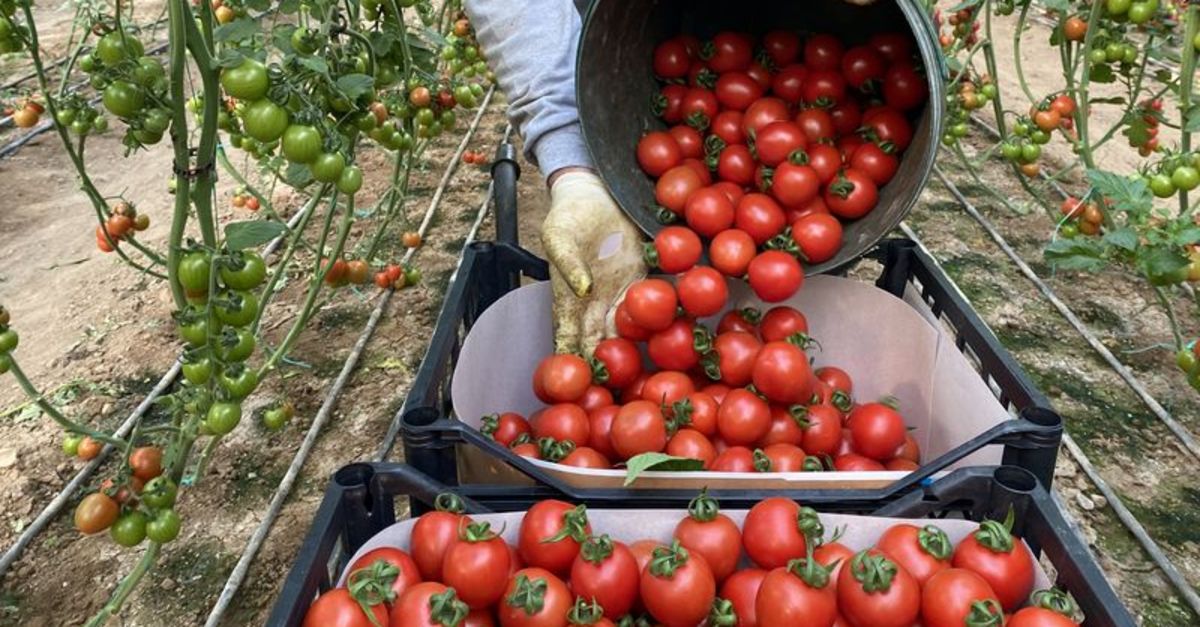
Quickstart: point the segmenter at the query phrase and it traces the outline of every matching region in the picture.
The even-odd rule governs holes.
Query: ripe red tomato
[[[539,447],[536,443],[530,442],[525,442],[510,447],[513,454],[523,457],[534,459],[541,459],[541,452]]]
[[[724,450],[719,452],[717,456],[712,462],[710,470],[717,472],[750,473],[755,472],[753,451],[746,447],[740,446],[730,446]]]
[[[773,341],[763,345],[756,358],[753,370],[752,380],[757,391],[772,401],[785,404],[803,403],[811,397],[814,378],[806,354],[799,347],[784,341]]]
[[[517,546],[521,559],[526,565],[545,569],[553,573],[567,574],[579,552],[581,544],[591,533],[584,506],[575,506],[562,501],[549,499],[534,504],[526,513],[521,522]]]
[[[743,128],[744,118],[742,111],[734,110],[720,111],[713,120],[710,129],[711,134],[717,137],[727,145],[746,145],[746,135]]]
[[[730,391],[720,405],[717,416],[717,426],[718,432],[723,441],[731,445],[749,446],[760,440],[770,428],[771,414],[769,405],[755,394],[745,389],[737,388]]]
[[[818,70],[811,70],[806,78],[803,88],[802,100],[805,104],[831,108],[846,98],[846,85],[845,80],[837,70],[822,71]]]
[[[410,555],[401,549],[390,547],[382,547],[368,552],[351,564],[347,571],[351,573],[350,578],[357,571],[370,568],[375,562],[382,561],[388,563],[399,571],[392,583],[391,587],[397,598],[409,588],[421,582],[421,575],[415,562]]]
[[[759,467],[759,472],[799,472],[804,470],[806,458],[805,452],[799,446],[789,443],[781,442],[763,446],[761,450],[761,459],[766,459],[766,468]]]
[[[502,446],[507,447],[515,440],[523,434],[531,433],[531,427],[524,417],[513,412],[507,412],[502,414],[485,417],[481,429],[484,434],[489,436]]]
[[[610,390],[600,385],[590,385],[584,395],[577,402],[578,406],[590,413],[593,410],[614,404],[614,397]],[[579,443],[581,446],[585,443]]]
[[[833,141],[836,131],[833,118],[829,111],[821,108],[808,108],[799,112],[796,117],[795,123],[803,132],[808,143],[813,144]]]
[[[728,296],[728,289],[725,280],[718,271],[706,266],[699,266],[687,271],[680,276],[677,283],[678,298],[681,306],[688,315],[698,318],[716,314],[725,306]],[[662,366],[667,369],[686,370],[692,366],[676,367]]]
[[[875,107],[863,113],[863,125],[869,129],[874,140],[880,142],[890,142],[895,148],[897,154],[903,153],[911,143],[913,136],[912,126],[901,112],[889,107]]]
[[[839,471],[858,471],[862,472],[873,471],[882,471],[886,469],[884,465],[873,459],[852,452],[835,456],[833,461],[835,469]]]
[[[799,36],[793,32],[784,30],[767,32],[762,38],[762,46],[776,67],[784,67],[796,61],[799,57],[801,50],[801,41]]]
[[[885,103],[889,106],[904,112],[914,110],[925,102],[928,96],[928,89],[924,78],[916,71],[911,62],[898,62],[889,67],[883,78],[883,94]]]
[[[654,237],[654,246],[657,265],[664,273],[674,274],[685,271],[693,267],[699,261],[702,254],[702,243],[694,230],[678,226],[667,226]]]
[[[721,109],[714,91],[701,87],[692,87],[685,93],[681,106],[681,113],[689,125],[699,128],[706,128]]]
[[[676,402],[680,401],[695,391],[695,386],[691,378],[685,373],[674,371],[663,371],[652,374],[646,381],[642,389],[642,399],[646,400],[661,406],[671,406]]]
[[[701,175],[693,168],[687,165],[679,165],[669,170],[657,180],[655,190],[655,197],[658,204],[677,214],[682,214],[688,198],[696,191],[705,186]]]
[[[1052,101],[1050,106],[1064,118],[1072,116],[1076,109],[1076,104],[1073,98],[1067,94],[1063,93],[1055,97]]]
[[[682,158],[692,158],[699,159],[704,157],[703,137],[697,130],[689,126],[680,124],[672,127],[668,131],[679,147]]]
[[[753,184],[756,164],[753,155],[748,147],[744,145],[729,145],[720,152],[717,164],[717,175],[720,180],[727,181],[744,186]]]
[[[580,553],[572,565],[569,582],[576,596],[594,600],[603,608],[605,616],[615,621],[630,611],[637,599],[640,571],[634,555],[626,545],[605,535],[589,537],[582,545]]]
[[[682,107],[683,99],[689,89],[684,85],[670,84],[663,87],[653,104],[654,113],[664,120],[668,124],[677,124],[683,121]]]
[[[648,343],[648,357],[659,369],[684,371],[689,370],[698,364],[701,358],[695,347],[695,323],[686,319],[677,319],[667,328],[652,335]],[[712,270],[708,268],[697,268],[697,270]]]
[[[633,341],[644,341],[648,339],[652,333],[651,331],[644,329],[637,324],[629,314],[624,301],[618,304],[614,317],[614,322],[619,337]]]
[[[684,212],[685,218],[689,227],[697,233],[706,237],[713,237],[732,226],[735,215],[735,207],[729,197],[720,189],[714,186],[696,190],[687,201]]]
[[[677,542],[671,547],[661,546],[655,549],[650,560],[642,574],[639,586],[642,602],[653,617],[668,627],[689,627],[701,623],[709,613],[716,594],[716,584],[712,571],[702,557],[685,549]]]
[[[742,538],[745,552],[757,566],[768,570],[786,566],[789,561],[806,555],[806,540],[801,525],[806,525],[810,528],[816,516],[815,512],[807,511],[805,516],[801,517],[801,508],[795,501],[781,497],[769,497],[752,506],[743,523]]]
[[[346,588],[334,588],[320,595],[310,607],[305,615],[303,627],[369,627],[388,624],[388,609],[383,603],[370,607],[375,621],[366,615],[357,601]]]
[[[766,302],[779,302],[787,299],[798,291],[803,284],[804,276],[799,263],[794,257],[782,251],[768,250],[756,256],[749,264],[747,269],[750,285],[758,297]]]
[[[775,444],[790,444],[798,447],[802,446],[803,432],[800,422],[802,415],[798,418],[793,413],[792,408],[779,405],[771,405],[771,423],[767,432],[757,444],[760,447],[768,447]],[[801,413],[805,409],[798,406],[797,411]]]
[[[766,66],[758,62],[754,62],[746,71],[748,75],[760,84],[764,90],[770,89],[772,80],[772,73]]]
[[[579,399],[591,383],[591,370],[586,361],[577,355],[567,354],[557,354],[546,357],[541,361],[534,374],[534,390],[539,399],[547,403],[570,403]]]
[[[719,74],[730,72],[746,70],[751,64],[753,57],[753,48],[751,40],[745,34],[729,32],[717,33],[711,43],[711,55],[706,59],[709,67]]]
[[[894,33],[881,33],[872,35],[867,44],[881,54],[888,63],[893,63],[911,58],[913,43],[910,36],[904,33],[892,32]]]
[[[735,224],[736,228],[749,234],[756,244],[761,245],[779,233],[786,225],[786,217],[782,208],[769,196],[759,193],[751,193],[745,195],[738,204],[735,210]]]
[[[953,546],[945,532],[935,525],[930,524],[920,528],[910,524],[897,524],[888,528],[875,544],[878,549],[906,570],[923,586],[937,573],[950,567],[950,561],[953,551]]]
[[[808,164],[817,174],[822,185],[827,184],[833,180],[842,166],[843,160],[840,152],[836,147],[826,144],[820,144],[808,147]]]
[[[628,459],[641,453],[662,451],[666,447],[667,437],[666,424],[659,405],[652,402],[643,400],[628,403],[621,408],[613,422],[610,437],[613,448],[620,459]]]
[[[979,574],[992,588],[1005,611],[1011,611],[1019,606],[1030,596],[1034,583],[1034,563],[1028,548],[1022,540],[1013,536],[1007,525],[994,521],[985,521],[976,532],[961,541],[954,551],[952,565],[956,568],[964,568]]]
[[[829,109],[829,113],[834,126],[835,135],[842,136],[849,136],[857,130],[861,124],[862,118],[862,113],[861,108],[857,101],[852,99],[846,99]]]
[[[620,409],[619,405],[610,405],[589,412],[589,437],[587,446],[609,459],[617,457],[616,451],[612,448],[610,435],[612,423]]]
[[[751,333],[740,331],[731,331],[718,334],[713,343],[713,349],[717,353],[720,381],[731,388],[739,388],[751,383],[754,364],[762,345],[756,336]]]
[[[756,253],[756,245],[753,238],[747,233],[738,229],[728,229],[722,231],[713,238],[709,248],[709,256],[712,266],[727,276],[741,277],[745,275]]]
[[[790,120],[791,116],[786,103],[778,98],[767,97],[759,100],[750,106],[745,112],[743,119],[743,130],[747,136],[757,136],[761,129],[773,122]]]
[[[923,587],[921,616],[925,627],[957,627],[967,624],[967,617],[982,620],[984,616],[991,616],[994,624],[998,625],[1003,624],[1004,613],[990,586],[982,577],[966,569],[947,568],[933,575]]]
[[[803,64],[795,64],[784,67],[772,78],[771,89],[773,94],[787,103],[792,105],[799,104],[803,96],[803,87],[809,71]]]
[[[734,207],[738,203],[745,194],[745,190],[740,186],[728,181],[723,181],[714,184],[712,187],[724,193]]]
[[[443,559],[450,545],[457,541],[459,527],[470,523],[470,519],[458,513],[434,510],[420,516],[411,531],[410,552],[423,580],[441,580]]]
[[[774,167],[786,160],[796,151],[805,149],[808,141],[802,128],[796,124],[788,121],[777,121],[767,125],[759,132],[755,140],[755,146],[759,160],[764,165]]]
[[[661,279],[645,279],[635,283],[627,290],[624,302],[630,317],[638,326],[651,332],[663,330],[674,321],[678,303],[674,286]]]
[[[817,214],[829,214],[828,208],[825,204],[823,199],[818,195],[799,209],[788,209],[788,220],[793,223],[798,220],[808,215]]]
[[[1079,623],[1055,611],[1043,607],[1031,606],[1022,609],[1013,614],[1006,623],[1006,627],[1078,627]]]
[[[733,309],[724,314],[718,324],[717,333],[725,333],[731,331],[742,331],[748,333],[757,337],[758,333],[757,323],[761,318],[761,312],[753,308],[744,308],[742,309]]]
[[[653,68],[656,75],[661,78],[666,79],[681,78],[686,76],[691,65],[691,59],[685,43],[678,38],[659,43],[654,52]]]
[[[460,599],[473,609],[485,609],[495,604],[504,592],[510,571],[510,552],[506,542],[492,531],[487,522],[471,524],[461,530],[458,540],[448,548],[443,559],[441,582],[458,591]]]
[[[789,161],[781,164],[774,172],[771,183],[770,190],[773,197],[778,200],[780,204],[790,209],[803,206],[819,196],[821,182],[816,171],[808,165],[799,165]],[[781,217],[786,225],[786,216],[781,213]]]
[[[719,597],[730,602],[737,618],[737,627],[757,627],[759,623],[757,618],[755,602],[762,583],[767,575],[767,571],[754,568],[748,568],[736,572],[727,579],[720,589]]]
[[[682,150],[672,134],[664,131],[656,131],[645,134],[639,141],[637,147],[637,157],[639,165],[649,175],[656,178],[662,175],[667,171],[681,164],[683,157]]]
[[[807,334],[808,330],[807,320],[803,313],[789,306],[782,305],[774,307],[763,314],[758,327],[763,340],[769,342],[785,340],[797,333],[803,333]]]
[[[874,143],[867,142],[858,147],[854,152],[849,162],[850,167],[864,172],[876,185],[881,186],[885,185],[894,177],[899,166],[899,161],[896,156]]]
[[[588,416],[586,411],[578,405],[573,403],[560,403],[547,408],[533,416],[531,420],[532,433],[536,439],[550,437],[557,441],[570,441],[578,445],[582,445],[587,442],[590,431]]]
[[[867,174],[860,170],[852,168],[843,171],[837,179],[827,187],[824,199],[831,213],[837,217],[852,220],[860,218],[868,214],[878,204],[878,189],[875,183]]]
[[[580,468],[603,469],[608,469],[612,468],[612,464],[607,457],[598,451],[587,446],[580,446],[574,449],[558,462],[563,465]]]
[[[921,602],[920,586],[911,575],[876,551],[870,550],[857,553],[841,570],[838,577],[837,594],[839,610],[851,625],[858,627],[910,627],[916,620],[920,612]]]
[[[853,558],[855,552],[839,542],[824,542],[814,549],[814,559],[823,566],[832,567],[830,583],[836,591],[837,585],[837,580],[843,565]]]
[[[848,50],[842,58],[841,63],[841,70],[849,86],[862,90],[869,89],[871,83],[881,81],[886,71],[886,61],[879,52],[867,45],[853,47]]]
[[[808,424],[803,429],[803,440],[801,446],[810,455],[835,455],[842,444],[841,414],[834,406],[822,404],[808,406],[806,417]]]
[[[685,428],[679,430],[670,438],[665,448],[666,454],[673,456],[699,460],[703,462],[706,470],[710,468],[717,455],[715,449],[707,436],[694,429]]]
[[[836,391],[842,392],[845,396],[849,397],[852,395],[853,387],[852,379],[848,373],[840,368],[832,366],[826,366],[816,370],[815,374],[819,379],[827,384]]]
[[[898,412],[887,405],[880,403],[867,403],[857,407],[850,413],[847,422],[854,451],[862,455],[878,461],[890,459],[898,447],[904,444],[906,431],[904,420]]]
[[[716,96],[721,106],[729,110],[743,111],[765,94],[765,88],[749,75],[741,70],[721,74],[716,84],[715,89]]]
[[[840,39],[830,34],[815,34],[806,41],[804,52],[804,63],[810,70],[834,70],[840,68],[842,57],[844,53],[844,48]]]
[[[817,627],[831,627],[835,624],[838,614],[836,591],[823,567],[816,564],[807,569],[798,562],[791,565],[771,570],[762,582],[755,604],[755,617],[764,625],[802,625]]]
[[[622,338],[608,338],[599,343],[594,352],[595,359],[603,365],[605,376],[602,382],[614,389],[622,389],[634,381],[642,372],[641,356],[636,346],[632,341]]]
[[[702,557],[709,567],[715,580],[719,584],[724,581],[735,571],[741,555],[741,534],[737,524],[724,514],[720,513],[716,501],[703,493],[689,504],[689,515],[678,522],[672,535],[682,546],[693,554]]]
[[[574,598],[566,584],[554,573],[545,569],[533,567],[517,571],[510,580],[498,608],[498,618],[502,627],[565,627],[565,616],[572,606]]]
[[[843,239],[843,229],[839,220],[831,215],[815,213],[802,217],[792,224],[792,237],[800,249],[804,260],[811,264],[819,264],[833,258],[842,247]]]

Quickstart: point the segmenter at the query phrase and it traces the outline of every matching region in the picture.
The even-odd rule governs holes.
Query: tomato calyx
[[[594,535],[589,536],[580,546],[580,556],[587,562],[594,564],[600,564],[609,558],[612,554],[614,549],[611,537],[607,534],[603,534],[598,536]]]
[[[828,566],[824,566],[813,557],[813,548],[809,545],[808,556],[804,558],[797,558],[789,560],[786,566],[788,572],[798,577],[811,588],[819,590],[829,585],[832,571],[836,568],[840,560],[834,560]]]
[[[572,441],[568,440],[558,441],[551,437],[543,437],[538,440],[537,443],[541,459],[557,463],[565,458],[573,452],[576,448],[576,444]]]
[[[798,510],[797,517],[797,528],[806,539],[808,544],[815,544],[824,536],[824,527],[817,512],[813,509],[809,507],[802,507]]]
[[[718,597],[714,599],[712,608],[704,625],[712,627],[735,627],[739,621],[735,607],[732,601]]]
[[[444,592],[430,596],[429,602],[430,611],[429,620],[444,627],[454,627],[463,623],[470,611],[466,603],[458,599],[455,588],[447,588]],[[374,617],[368,612],[374,623]]]
[[[495,413],[482,416],[480,430],[483,434],[493,438],[498,427],[499,415]]]
[[[517,578],[513,593],[505,599],[506,604],[511,607],[523,610],[527,616],[533,616],[541,612],[544,607],[546,594],[548,590],[548,582],[543,578],[532,580],[525,574],[520,574]]]
[[[693,329],[693,349],[699,354],[704,354],[713,350],[713,337],[710,331],[704,326],[700,324],[696,324]]]
[[[706,376],[713,381],[719,381],[722,377],[719,362],[720,358],[719,351],[713,350],[702,356],[700,364]]]
[[[828,191],[839,198],[845,200],[854,192],[857,186],[850,179],[845,176],[845,171],[842,170],[835,181],[828,186]]]
[[[804,332],[797,332],[785,338],[786,342],[806,351],[815,345],[818,349],[821,349],[821,344],[816,340]]]
[[[569,611],[566,617],[569,625],[593,625],[600,622],[604,618],[604,613],[603,609],[598,602],[594,599],[589,603],[584,597],[577,597],[576,601]]]
[[[949,559],[953,552],[953,544],[947,535],[940,527],[931,524],[923,526],[918,532],[918,543],[921,549],[929,555],[940,561],[945,561]]]
[[[654,205],[654,212],[656,221],[664,225],[669,225],[678,221],[679,215],[667,208],[659,205]]]
[[[382,603],[391,603],[395,598],[395,593],[391,586],[400,572],[399,568],[386,560],[378,559],[367,567],[358,569],[350,573],[347,579],[347,587],[352,597],[362,609],[364,614],[374,620],[374,615],[371,608]]]
[[[562,529],[552,536],[542,539],[541,543],[554,543],[565,539],[569,537],[580,543],[584,542],[589,535],[587,531],[588,522],[586,510],[586,506],[581,504],[566,512],[562,516]]]
[[[849,566],[852,575],[860,584],[863,590],[868,593],[887,592],[898,572],[898,567],[894,562],[879,554],[872,555],[866,549],[856,554],[851,560]]]
[[[807,455],[804,460],[801,467],[801,472],[823,472],[829,469],[830,463],[823,462],[823,459],[828,459],[827,455],[819,457],[811,455]]]
[[[686,117],[685,123],[698,131],[704,132],[709,127],[711,120],[706,114],[700,111],[697,111]]]
[[[853,402],[851,397],[845,392],[841,390],[836,390],[832,395],[831,400],[831,404],[840,411],[847,414],[853,407]]]
[[[654,549],[647,569],[652,576],[669,579],[673,577],[676,571],[685,566],[690,558],[690,552],[682,546],[676,538],[670,547],[664,546],[659,546]]]
[[[1043,608],[1060,614],[1078,622],[1081,614],[1079,606],[1070,594],[1057,588],[1035,591],[1031,596],[1030,601],[1031,606]]]
[[[650,268],[658,268],[660,263],[660,257],[656,246],[650,242],[643,243],[643,262]]]
[[[1001,627],[1004,623],[1004,614],[1003,609],[995,598],[979,599],[971,603],[968,614],[964,619],[964,627]]]
[[[668,430],[673,433],[681,429],[689,426],[692,422],[691,418],[694,411],[694,408],[689,398],[685,398],[675,401],[669,409],[663,413],[671,415],[671,419],[668,425]]]
[[[754,449],[752,456],[752,462],[755,472],[767,473],[772,471],[772,463],[770,459],[762,449]]]
[[[714,134],[705,138],[703,146],[706,158],[706,164],[711,169],[715,169],[720,153],[727,147],[727,143],[719,136]]]
[[[799,258],[803,261],[809,261],[793,237],[791,227],[785,227],[780,233],[766,242],[765,248],[769,250],[778,250]]]
[[[763,314],[759,309],[752,307],[745,307],[738,310],[738,312],[744,320],[752,325],[757,325],[762,321]]]
[[[995,553],[1009,553],[1013,551],[1015,546],[1014,539],[1011,531],[1015,518],[1014,511],[1010,509],[1004,521],[986,520],[980,523],[980,528],[974,533],[974,537],[978,543]]]
[[[688,509],[689,516],[694,520],[698,522],[710,522],[716,519],[720,512],[719,502],[708,494],[707,488],[703,488],[699,494],[689,502]]]
[[[449,492],[444,492],[437,495],[434,500],[434,508],[436,511],[457,514],[463,513],[465,509],[464,503],[459,495]]]

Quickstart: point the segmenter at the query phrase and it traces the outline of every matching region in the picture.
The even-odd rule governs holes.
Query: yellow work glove
[[[590,355],[600,340],[614,332],[613,314],[619,298],[630,284],[645,276],[647,269],[643,260],[643,245],[640,231],[622,212],[597,175],[586,170],[573,170],[557,174],[551,184],[551,207],[542,227],[542,242],[551,265],[551,278],[554,295],[555,347],[558,352]]]

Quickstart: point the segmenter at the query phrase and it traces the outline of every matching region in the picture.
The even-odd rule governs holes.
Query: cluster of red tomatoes
[[[964,46],[968,47],[973,46],[977,43],[980,26],[973,13],[973,9],[968,8],[952,12],[946,20],[951,28],[949,33],[942,33],[941,30],[943,18],[941,10],[936,10],[933,15],[934,26],[939,30],[939,43],[945,50],[953,47],[956,42],[961,41]]]
[[[103,226],[97,226],[95,232],[97,248],[105,253],[113,252],[117,243],[124,238],[132,236],[136,231],[143,231],[150,226],[150,218],[148,214],[138,213],[132,204],[121,200],[113,206],[110,213]]]
[[[1145,131],[1143,136],[1128,129],[1125,133],[1129,139],[1129,146],[1138,148],[1140,156],[1147,157],[1159,149],[1159,125],[1163,118],[1163,102],[1161,98],[1155,98],[1140,103],[1134,111],[1135,116],[1140,114],[1144,125]]]
[[[937,525],[894,524],[882,533],[873,546],[858,551],[826,537],[819,514],[786,498],[768,498],[749,509],[741,528],[704,494],[692,501],[688,515],[677,522],[669,543],[644,538],[627,544],[591,528],[585,507],[551,499],[535,503],[522,517],[516,546],[510,545],[485,522],[477,522],[457,511],[439,510],[423,514],[411,528],[410,551],[387,547],[371,550],[350,565],[347,586],[324,593],[309,610],[304,625],[423,627],[431,625],[542,627],[645,625],[692,627],[699,625],[850,627],[908,627],[918,622],[928,627],[1007,624],[1011,627],[1079,625],[1073,618],[1053,610],[1073,612],[1073,603],[1061,592],[1050,590],[1033,594],[1034,605],[1017,610],[1029,600],[1035,584],[1035,564],[1027,546],[1003,523],[988,520],[956,546]]]
[[[1100,234],[1103,230],[1105,214],[1099,203],[1092,201],[1085,202],[1073,197],[1068,197],[1060,204],[1060,211],[1066,219],[1060,230],[1064,237],[1072,238],[1080,234],[1092,236]]]
[[[490,163],[490,160],[485,153],[481,151],[468,150],[463,152],[462,159],[463,163],[477,165],[486,165]]]
[[[337,259],[327,266],[324,277],[324,282],[331,287],[343,287],[351,284],[358,285],[364,285],[371,281],[378,287],[385,289],[401,289],[407,286],[416,285],[420,280],[420,271],[416,268],[411,266],[405,267],[398,264],[387,264],[374,273],[371,278],[369,264],[363,260],[351,260]]]
[[[732,249],[740,259],[746,250],[777,249],[815,265],[833,257],[842,245],[842,220],[855,220],[868,214],[877,204],[879,187],[891,180],[914,134],[907,115],[921,106],[929,96],[922,70],[912,59],[913,44],[906,34],[877,34],[865,44],[849,47],[833,35],[819,34],[804,40],[794,33],[779,31],[766,34],[759,43],[763,52],[755,56],[755,39],[740,33],[722,32],[705,45],[685,34],[659,44],[654,53],[653,70],[665,83],[656,99],[656,111],[670,130],[646,133],[637,146],[638,163],[656,182],[655,195],[664,221],[683,221],[690,229],[711,241],[710,256],[728,258]],[[745,272],[749,259],[720,268],[736,277]]]
[[[252,212],[257,212],[260,208],[260,203],[257,197],[242,190],[240,190],[231,196],[231,205],[236,208],[244,208]]]
[[[545,358],[533,374],[532,386],[537,398],[550,405],[527,418],[512,412],[484,418],[483,431],[518,454],[578,467],[609,468],[646,453],[665,453],[675,457],[699,460],[706,470],[730,472],[785,472],[839,470],[913,470],[920,464],[920,450],[899,412],[887,403],[853,403],[851,376],[834,366],[812,370],[805,348],[812,343],[805,315],[790,306],[777,306],[762,314],[752,308],[727,312],[713,333],[695,318],[714,314],[725,306],[725,281],[712,268],[698,267],[683,273],[676,287],[661,279],[647,279],[632,285],[616,313],[619,336],[601,341],[590,361],[566,353]],[[644,366],[642,345],[651,366]],[[677,306],[688,315],[676,318]]]
[[[153,542],[164,543],[174,540],[180,532],[181,518],[173,508],[179,487],[164,473],[162,448],[154,446],[141,446],[133,449],[128,458],[128,474],[120,483],[107,478],[101,485],[100,489],[85,496],[76,507],[74,514],[75,527],[82,533],[93,534],[108,530],[113,541],[122,546],[129,547],[136,546],[148,538]],[[82,447],[89,442],[94,444],[97,454],[101,445],[94,440],[73,438],[64,442],[64,451],[69,453],[72,446],[80,448],[79,456],[83,456]]]

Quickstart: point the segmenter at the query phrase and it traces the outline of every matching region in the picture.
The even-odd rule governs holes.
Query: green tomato
[[[463,56],[466,61],[476,61],[478,58],[478,49],[472,46],[467,46],[463,52]]]
[[[1105,49],[1098,47],[1089,51],[1089,60],[1092,65],[1100,65],[1108,62],[1108,57]]]
[[[1126,44],[1124,47],[1122,61],[1127,64],[1133,64],[1138,59],[1138,50],[1135,46]]]
[[[362,172],[356,165],[349,165],[343,170],[336,184],[338,190],[342,193],[352,196],[362,187],[363,177]]]
[[[290,403],[285,402],[280,406],[268,409],[263,413],[262,420],[264,427],[270,430],[277,430],[286,425],[293,415],[293,410]]]
[[[0,353],[7,353],[17,348],[19,341],[19,337],[15,330],[10,328],[0,332]]]
[[[140,496],[143,503],[154,509],[163,509],[172,507],[176,501],[178,489],[177,485],[165,474],[153,478],[146,483]]]
[[[208,291],[210,282],[211,256],[207,251],[192,251],[184,255],[180,261],[177,274],[180,285],[188,292],[195,293],[204,293]]]
[[[417,123],[423,126],[430,126],[435,120],[435,115],[432,109],[426,107],[418,110],[415,115],[415,119]]]
[[[154,108],[145,113],[142,120],[143,127],[150,133],[155,133],[160,135],[166,131],[170,124],[171,120],[169,110]]]
[[[485,75],[489,70],[486,62],[482,61],[477,61],[473,67],[473,73],[480,75]]]
[[[369,133],[377,128],[377,122],[374,114],[370,112],[366,112],[357,116],[354,121],[354,125],[357,130],[364,133]]]
[[[99,60],[94,54],[90,54],[80,57],[78,64],[82,72],[89,73],[96,71],[99,67],[101,62]]]
[[[207,344],[209,324],[204,311],[193,308],[189,309],[178,315],[178,326],[181,337],[193,347],[201,347]]]
[[[1155,8],[1151,6],[1149,2],[1134,2],[1130,7],[1128,11],[1128,16],[1131,23],[1136,24],[1143,24],[1149,21],[1154,16]]]
[[[69,127],[75,120],[77,115],[77,111],[71,107],[66,109],[60,109],[55,118],[56,122],[63,127]]]
[[[1000,150],[1005,159],[1014,162],[1020,159],[1021,153],[1021,146],[1011,142],[1004,142],[1001,146]]]
[[[171,542],[179,535],[181,526],[181,520],[178,514],[172,509],[165,509],[157,513],[154,518],[147,523],[145,533],[150,540],[161,544]]]
[[[1200,186],[1200,171],[1190,165],[1177,167],[1171,176],[1171,182],[1177,189],[1185,191],[1191,191]]]
[[[163,132],[154,132],[145,128],[132,131],[133,136],[141,145],[152,145],[156,144],[162,140],[163,136]]]
[[[132,547],[141,543],[146,538],[146,525],[147,521],[145,515],[138,511],[134,510],[120,515],[110,528],[110,537],[118,544],[125,547]]]
[[[133,72],[133,76],[139,85],[146,88],[152,87],[157,80],[165,77],[165,71],[160,63],[152,57],[144,56],[139,59],[137,67]]]
[[[1106,10],[1111,15],[1125,15],[1130,9],[1132,4],[1132,0],[1106,0]]]
[[[240,422],[242,410],[239,402],[221,401],[212,404],[206,416],[205,425],[216,435],[224,435],[230,433]]]
[[[967,136],[969,132],[968,124],[959,122],[950,126],[949,131],[950,135],[956,138],[962,138]]]
[[[79,446],[83,438],[77,435],[67,435],[62,442],[62,450],[64,454],[70,457],[73,457],[77,455]]]
[[[408,266],[404,268],[405,286],[410,286],[418,284],[421,280],[421,271],[416,266]]]
[[[12,363],[12,358],[10,354],[0,354],[0,376],[6,373],[11,369]]]
[[[220,76],[220,82],[227,94],[239,100],[252,101],[258,100],[266,96],[270,83],[266,66],[257,60],[245,57],[240,65],[223,69]]]
[[[460,105],[468,109],[473,108],[478,104],[476,97],[469,86],[465,84],[456,86],[453,92],[456,102]]]
[[[1185,266],[1176,270],[1159,274],[1152,273],[1148,275],[1149,282],[1153,285],[1161,287],[1177,285],[1187,280],[1189,267]]]
[[[144,48],[140,41],[129,32],[113,31],[100,38],[96,46],[94,54],[100,61],[109,66],[114,66],[127,59],[135,59],[143,56]]]
[[[310,165],[310,169],[314,179],[319,182],[324,183],[330,183],[338,181],[346,166],[344,157],[338,152],[331,153],[323,153],[316,158]]]
[[[980,88],[980,95],[989,100],[995,99],[998,94],[998,87],[993,83],[987,83]],[[482,92],[482,87],[479,88]]]
[[[441,125],[442,128],[447,129],[453,128],[456,124],[457,118],[453,110],[444,110],[441,114],[437,123]]]
[[[108,119],[104,117],[100,116],[91,121],[91,126],[97,133],[102,133],[108,130]]]
[[[253,103],[244,109],[241,115],[245,133],[262,142],[270,142],[280,139],[289,125],[289,115],[284,108],[267,99],[263,99]]]
[[[1025,122],[1016,122],[1013,127],[1013,133],[1015,136],[1022,137],[1029,135],[1029,124]]]
[[[1158,173],[1150,177],[1148,182],[1151,190],[1154,195],[1159,198],[1168,198],[1175,194],[1177,190],[1170,176],[1162,173]]]
[[[1073,223],[1068,223],[1063,226],[1060,230],[1061,235],[1065,238],[1072,239],[1078,236],[1079,232],[1077,225]]]
[[[1194,351],[1188,348],[1184,348],[1177,352],[1176,361],[1179,368],[1184,372],[1189,374],[1196,369],[1197,362],[1197,358]]]
[[[318,33],[306,28],[300,27],[293,31],[290,41],[293,48],[297,53],[305,55],[314,54],[324,43]]]
[[[1105,48],[1105,55],[1106,61],[1111,63],[1119,61],[1123,59],[1125,55],[1125,49],[1124,45],[1118,42],[1111,42]]]
[[[283,154],[290,162],[308,164],[315,160],[321,153],[322,147],[322,140],[319,131],[314,127],[292,123],[284,132],[282,138],[282,148]]]
[[[230,255],[226,258],[220,268],[219,274],[222,281],[226,287],[236,290],[250,290],[260,286],[265,279],[267,270],[264,260],[258,253],[251,251],[241,251]]]
[[[253,322],[258,313],[258,300],[254,293],[249,291],[226,291],[220,295],[218,303],[214,308],[214,312],[218,321],[233,327],[244,327]]]
[[[1193,38],[1193,47],[1198,51],[1200,51],[1200,33],[1196,33],[1198,34]]]
[[[222,334],[215,347],[216,357],[225,362],[241,362],[249,358],[255,349],[256,341],[252,332],[248,329],[227,329]]]
[[[218,381],[232,400],[240,400],[250,395],[258,385],[258,376],[256,371],[241,364],[236,364],[221,372],[218,376]]]
[[[1051,138],[1050,134],[1038,128],[1031,130],[1030,138],[1033,143],[1040,145],[1044,145],[1048,143]]]
[[[213,370],[212,360],[206,356],[205,357],[191,358],[186,361],[182,364],[181,369],[185,379],[190,383],[197,386],[204,385],[210,380]]]
[[[378,87],[386,87],[394,84],[398,79],[396,72],[391,65],[382,64],[376,69],[375,80],[375,85]]]
[[[1040,158],[1042,151],[1041,147],[1039,145],[1032,143],[1028,143],[1021,146],[1021,161],[1024,163],[1032,163],[1036,161]]]
[[[141,109],[145,101],[145,92],[139,87],[124,80],[117,80],[108,85],[103,92],[103,103],[107,110],[121,118],[132,118]]]

